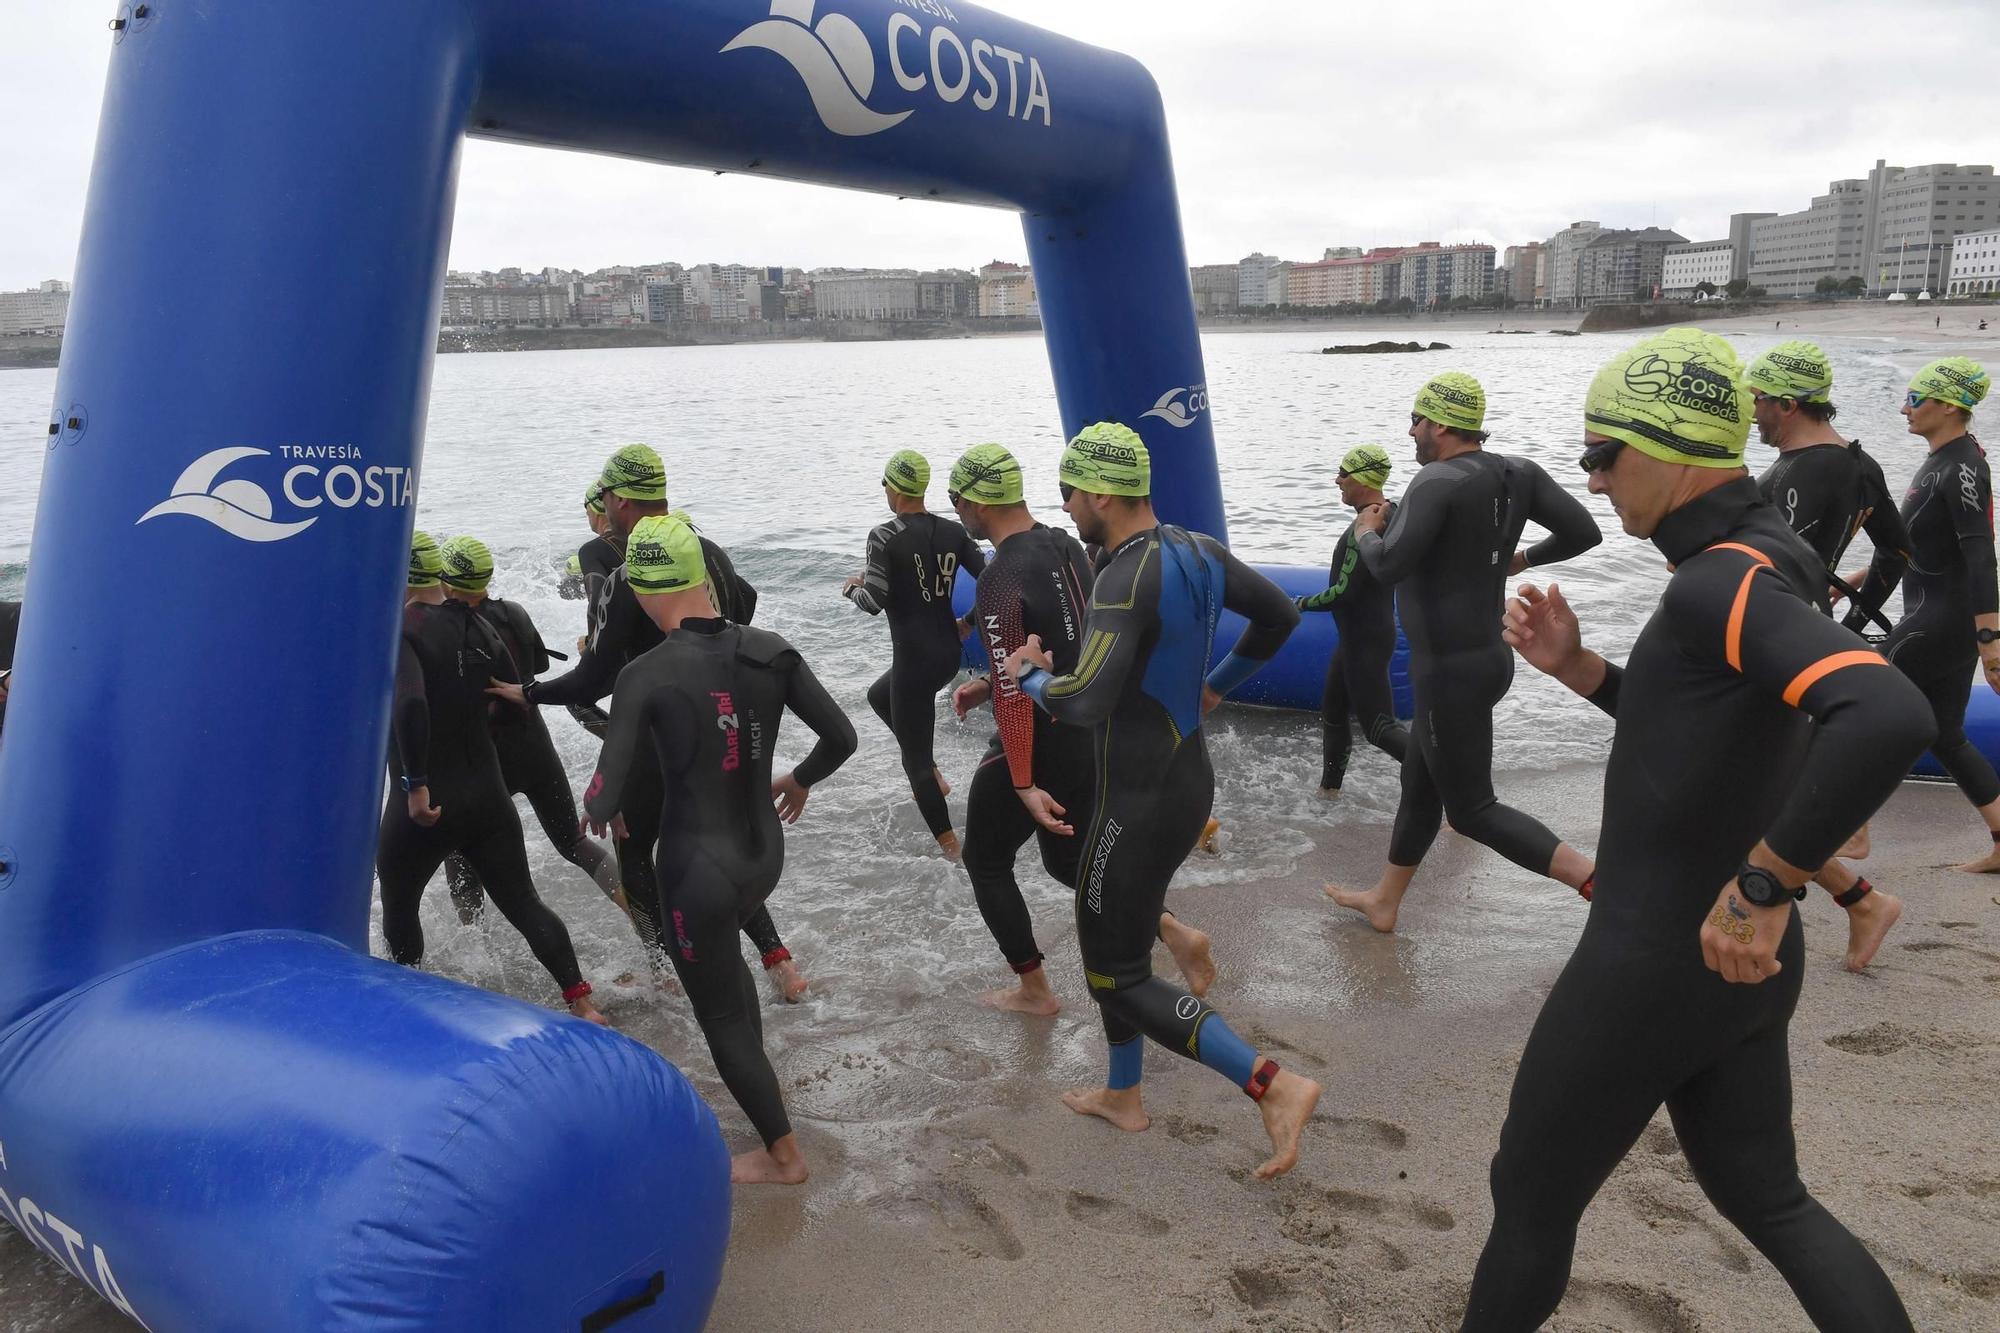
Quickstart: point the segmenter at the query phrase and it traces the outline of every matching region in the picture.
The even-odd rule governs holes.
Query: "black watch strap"
[[[1801,899],[1806,895],[1803,886],[1795,890],[1788,889],[1772,872],[1746,862],[1740,866],[1737,877],[1745,899],[1755,906],[1768,908],[1780,905],[1788,898]]]

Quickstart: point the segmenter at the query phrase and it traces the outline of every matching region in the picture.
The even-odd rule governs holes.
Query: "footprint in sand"
[[[1873,1055],[1886,1055],[1914,1045],[1934,1052],[1945,1054],[1988,1043],[1970,1034],[1931,1030],[1910,1030],[1885,1022],[1859,1030],[1826,1038],[1824,1044],[1851,1053]]]
[[[1025,1251],[1009,1225],[976,1190],[957,1182],[943,1181],[926,1185],[917,1192],[885,1200],[887,1211],[900,1214],[921,1214],[941,1223],[949,1235],[962,1246],[976,1254],[1011,1261],[1020,1259]]]
[[[1670,1125],[1650,1125],[1641,1136],[1641,1144],[1647,1152],[1657,1155],[1677,1155],[1681,1150],[1677,1135]]]
[[[1700,1231],[1712,1242],[1724,1266],[1736,1273],[1748,1273],[1753,1267],[1750,1257],[1708,1216],[1656,1195],[1639,1194],[1630,1201],[1631,1210],[1651,1228],[1676,1236],[1690,1230]]]
[[[1135,1236],[1163,1236],[1172,1229],[1169,1223],[1120,1201],[1078,1191],[1071,1190],[1065,1201],[1065,1210],[1071,1218],[1087,1224],[1096,1230]]]
[[[2000,954],[1947,940],[1921,940],[1902,943],[1899,947],[1908,951],[1921,953],[1942,950],[1949,950],[1965,953],[1989,962],[2000,962]]]
[[[1152,1122],[1154,1127],[1162,1130],[1177,1141],[1193,1145],[1201,1145],[1213,1141],[1221,1134],[1217,1127],[1188,1119],[1171,1113],[1155,1115]]]
[[[1026,1159],[990,1139],[973,1139],[965,1151],[969,1160],[1007,1176],[1024,1177],[1031,1174],[1031,1168]]]
[[[1573,1281],[1548,1326],[1553,1333],[1584,1329],[1611,1329],[1626,1333],[1700,1333],[1701,1325],[1683,1303],[1670,1293],[1621,1282]]]
[[[1232,1292],[1241,1303],[1253,1310],[1265,1310],[1284,1303],[1294,1294],[1294,1287],[1288,1275],[1262,1267],[1238,1266],[1231,1271],[1230,1285]]]
[[[1344,1117],[1320,1113],[1311,1116],[1309,1124],[1329,1130],[1333,1137],[1345,1143],[1399,1151],[1407,1145],[1408,1135],[1404,1129],[1392,1122],[1368,1117]]]
[[[1279,1229],[1289,1238],[1310,1244],[1326,1246],[1345,1242],[1342,1223],[1361,1221],[1440,1232],[1455,1228],[1455,1218],[1442,1205],[1423,1199],[1393,1200],[1365,1193],[1326,1187],[1307,1187],[1287,1198],[1281,1206],[1284,1216]]]

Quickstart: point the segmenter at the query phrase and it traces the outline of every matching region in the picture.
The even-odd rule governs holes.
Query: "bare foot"
[[[1374,929],[1383,933],[1393,933],[1398,917],[1401,893],[1392,893],[1380,884],[1366,891],[1352,891],[1328,883],[1322,890],[1336,904],[1362,913]]]
[[[945,859],[954,864],[961,863],[961,850],[960,843],[955,831],[948,830],[941,834],[937,835],[937,842]]]
[[[951,785],[945,777],[940,769],[934,767],[933,773],[942,795],[949,797],[952,791]]]
[[[568,1010],[571,1015],[601,1026],[610,1027],[609,1021],[591,1002],[586,995],[568,1004]]]
[[[1320,799],[1328,801],[1335,801],[1339,799],[1341,792],[1341,788],[1335,787],[1320,786],[1316,791]]]
[[[985,992],[979,998],[980,1004],[1001,1010],[1039,1016],[1053,1016],[1060,1012],[1062,1004],[1049,985],[1043,968],[1038,967],[1028,972],[1020,974],[1019,985],[1000,988]]]
[[[1322,1094],[1321,1084],[1281,1068],[1258,1104],[1265,1128],[1274,1148],[1274,1154],[1253,1172],[1260,1179],[1272,1179],[1289,1171],[1296,1165],[1301,1134]]]
[[[1890,929],[1895,925],[1902,911],[1902,900],[1877,888],[1865,896],[1849,910],[1849,942],[1845,957],[1845,968],[1852,972],[1860,972],[1869,965]]]
[[[1211,855],[1219,855],[1221,849],[1217,841],[1217,835],[1220,829],[1220,820],[1211,816],[1206,822],[1197,844],[1200,850]]]
[[[809,1178],[809,1169],[798,1147],[795,1134],[787,1134],[768,1149],[754,1149],[732,1156],[730,1177],[733,1184],[751,1183],[797,1185],[802,1184]]]
[[[1106,1088],[1074,1089],[1061,1095],[1064,1104],[1077,1113],[1102,1118],[1122,1130],[1141,1133],[1150,1127],[1150,1118],[1142,1107],[1140,1089],[1136,1087],[1116,1091]]]
[[[787,1003],[798,1003],[807,993],[809,982],[793,960],[787,958],[767,969],[782,999]]]
[[[1190,992],[1197,997],[1205,996],[1217,978],[1217,967],[1213,960],[1210,937],[1206,933],[1186,925],[1173,916],[1162,916],[1158,935],[1170,952]]]
[[[1958,870],[1970,873],[1991,873],[2000,872],[2000,843],[1996,843],[1992,851],[1986,856],[1977,860],[1957,866]]]
[[[1864,823],[1835,854],[1837,859],[1852,860],[1864,860],[1870,855],[1871,845],[1868,825]]]

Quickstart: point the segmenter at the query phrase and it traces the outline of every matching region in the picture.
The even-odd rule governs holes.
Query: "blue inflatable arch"
[[[161,0],[120,9],[46,462],[0,780],[0,1215],[100,1294],[152,1330],[687,1329],[706,1318],[727,1242],[727,1162],[712,1115],[670,1065],[636,1043],[545,1010],[368,959],[369,897],[393,658],[461,139],[464,134],[1018,210],[1035,267],[1065,432],[1106,417],[1137,426],[1154,452],[1158,507],[1169,520],[1227,535],[1160,96],[1135,61],[948,0],[369,0],[206,4]]]

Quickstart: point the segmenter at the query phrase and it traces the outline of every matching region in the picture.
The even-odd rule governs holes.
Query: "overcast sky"
[[[1294,259],[1318,258],[1325,246],[1471,240],[1503,245],[1544,238],[1573,219],[1670,227],[1697,241],[1722,235],[1730,211],[1800,209],[1832,179],[1863,175],[1879,155],[1898,165],[2000,161],[2000,4],[1991,0],[1751,5],[1689,0],[1677,5],[1414,3],[1375,4],[1193,0],[999,0],[989,8],[1138,57],[1159,80],[1168,109],[1191,261],[1229,262],[1256,249]],[[465,151],[450,264],[460,269],[598,266],[666,259],[797,265],[964,267],[1025,254],[1017,221],[997,211],[915,202],[474,141]],[[110,40],[111,0],[0,0],[0,290],[71,275]],[[764,0],[742,0],[748,20],[769,14]]]

